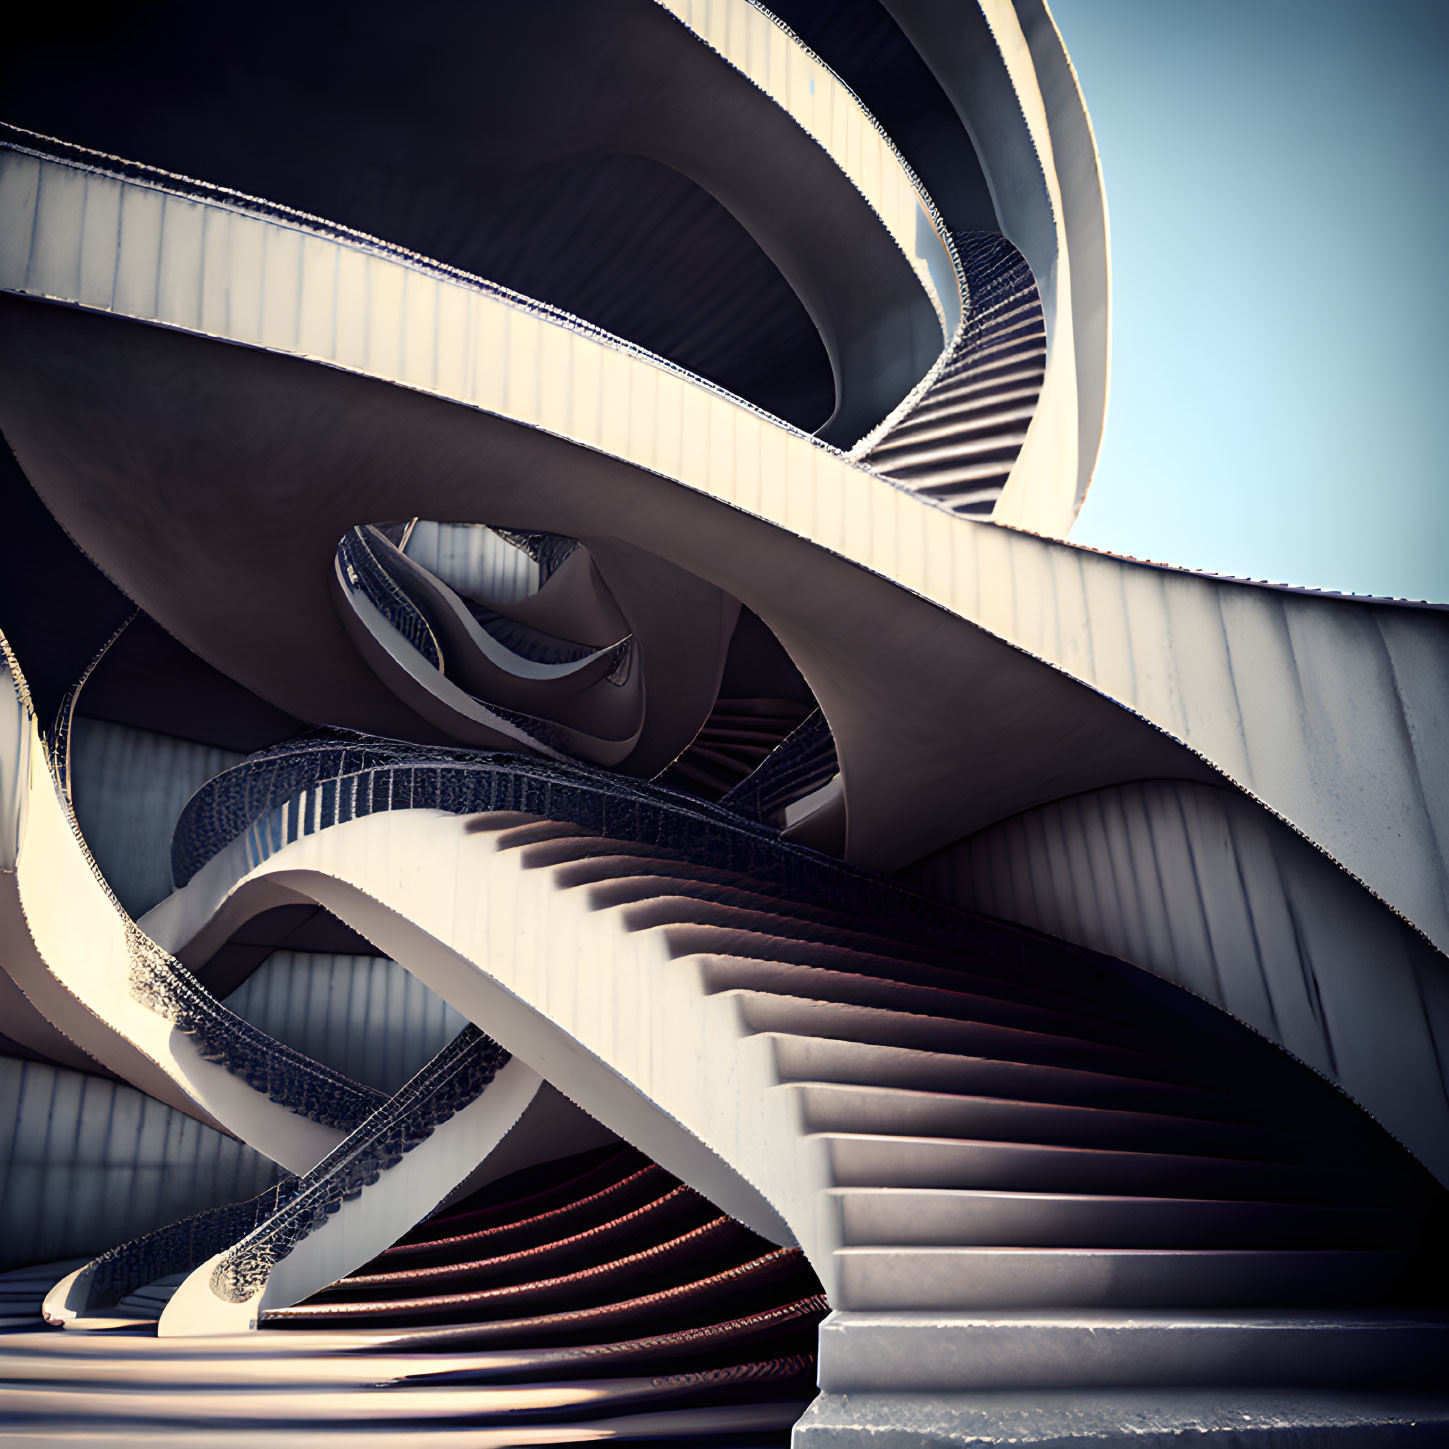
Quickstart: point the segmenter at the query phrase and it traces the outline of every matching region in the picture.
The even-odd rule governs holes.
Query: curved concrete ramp
[[[171,1106],[231,1132],[284,1167],[304,1170],[329,1150],[351,1126],[381,1101],[382,1096],[259,1032],[220,1005],[128,917],[97,872],[54,777],[18,667],[0,635],[7,669],[2,689],[10,702],[0,708],[0,775],[5,781],[0,822],[0,943],[5,971],[34,1007],[90,1056]]]
[[[514,1061],[474,1028],[468,1029],[299,1182],[277,1210],[236,1242],[197,1266],[171,1299],[157,1326],[160,1336],[212,1336],[254,1327],[266,1311],[296,1303],[374,1258],[426,1216],[467,1179],[513,1129],[539,1089],[540,1077],[522,1062]]]

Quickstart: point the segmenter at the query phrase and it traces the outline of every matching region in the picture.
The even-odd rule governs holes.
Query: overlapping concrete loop
[[[800,665],[835,734],[841,782],[802,838],[887,870],[1047,800],[1140,778],[1227,779],[1286,819],[1439,945],[1449,939],[1434,758],[1412,747],[1449,693],[1441,613],[1267,590],[1150,567],[948,517],[832,451],[702,384],[513,298],[378,249],[210,200],[9,152],[4,175],[15,223],[8,252],[5,428],[32,480],[76,538],[146,610],[224,671],[293,714],[400,736],[428,734],[348,644],[327,593],[335,541],[360,518],[441,517],[563,532],[585,543],[638,640],[647,680],[651,628],[675,667],[664,712],[646,712],[640,774],[668,763],[709,712],[736,600],[764,619]],[[306,275],[333,277],[333,294],[307,292]],[[128,460],[120,510],[116,458]],[[246,347],[196,335],[218,330]]]
[[[591,465],[597,466],[601,459],[572,457],[567,459],[560,458],[552,466],[560,472],[572,472],[580,481],[566,491],[572,495],[573,508],[564,499],[565,487],[561,477],[553,485],[543,484],[539,477],[540,471],[551,468],[551,462],[547,458],[524,459],[518,455],[510,468],[499,468],[482,459],[471,469],[475,476],[468,479],[466,487],[461,487],[462,479],[455,477],[450,486],[438,487],[440,480],[422,486],[425,493],[431,493],[440,506],[430,507],[429,512],[441,516],[458,516],[469,507],[477,512],[486,502],[494,519],[527,527],[531,521],[525,510],[531,510],[535,517],[542,511],[554,521],[554,527],[566,527],[576,536],[585,540],[601,566],[606,565],[611,555],[615,558],[625,559],[634,572],[645,566],[645,559],[649,559],[649,567],[659,582],[653,593],[662,613],[667,614],[667,621],[680,619],[682,598],[687,597],[692,587],[694,591],[704,590],[707,599],[709,595],[702,582],[691,582],[691,578],[684,578],[684,571],[671,571],[671,566],[661,561],[670,552],[687,546],[678,539],[681,529],[677,526],[667,532],[655,526],[640,530],[632,530],[633,545],[619,537],[624,531],[618,526],[639,510],[639,504],[626,503],[626,496],[620,488],[614,487],[604,504],[604,495],[597,484],[592,486],[596,497],[586,498],[580,495],[591,485],[581,483],[581,468]],[[269,660],[256,657],[253,668],[243,668],[241,677],[253,687],[261,686],[261,694],[267,694],[268,686],[264,681],[265,675],[281,672],[306,672],[317,686],[305,692],[313,696],[308,700],[298,700],[298,712],[304,716],[341,718],[365,727],[404,734],[396,708],[391,700],[384,703],[376,698],[378,691],[368,680],[372,697],[367,711],[356,710],[355,699],[361,681],[351,680],[343,682],[341,676],[350,663],[355,676],[360,671],[348,651],[333,644],[327,651],[314,650],[312,660],[303,671],[295,671],[286,660],[275,655]],[[329,633],[332,620],[319,614],[316,605],[317,575],[324,570],[308,564],[307,590],[312,596],[312,603],[302,604],[295,598],[283,604],[280,580],[274,566],[278,560],[273,558],[270,567],[271,580],[267,592],[271,597],[271,604],[276,604],[286,611],[293,623],[291,632],[299,647],[303,641],[304,631],[325,630]],[[233,624],[228,628],[220,619],[209,620],[209,631],[215,626],[219,626],[236,636],[244,636],[252,640],[251,651],[255,655],[266,652],[259,643],[259,632],[242,621],[249,608],[261,603],[254,588],[249,587],[233,572],[235,586],[228,591],[233,596],[230,606],[216,613],[228,613]],[[680,431],[674,437],[675,452],[684,447],[691,451],[691,467],[686,470],[697,478],[703,464],[703,472],[720,471],[707,456],[703,444],[708,439],[695,436],[701,426],[708,436],[712,425],[706,417],[680,419]],[[299,519],[284,520],[279,513],[268,532],[270,546],[280,542],[282,535],[293,535],[288,546],[293,549],[300,545],[302,533],[310,533],[310,528],[305,530],[298,526]],[[762,418],[745,415],[752,424],[751,431],[757,434],[762,443],[767,436],[773,445],[805,443],[786,430],[767,426]],[[610,416],[619,405],[627,406],[623,397],[611,396],[606,400],[599,398],[597,410],[590,406],[590,412],[594,412],[594,430],[601,426],[608,430],[619,430],[619,426]],[[801,467],[812,468],[829,458],[837,468],[842,467],[835,455],[825,454],[806,445],[807,452],[797,448],[791,449],[798,462],[791,472],[799,472]],[[679,630],[691,637],[691,658],[707,660],[709,649],[704,644],[707,639],[707,632],[696,625]],[[315,499],[320,491],[312,477],[303,485],[301,478],[284,490],[272,490],[271,506],[281,506],[281,494],[310,493]],[[135,554],[135,545],[142,540],[138,538],[126,542],[126,551],[134,560],[128,564],[121,564],[118,558],[111,567],[122,567],[128,575],[128,587],[137,587],[136,568],[146,566]],[[859,834],[863,840],[880,834],[869,818],[871,814],[863,801],[856,801],[855,812],[859,822]],[[622,362],[616,352],[596,346],[593,350],[593,356],[582,356],[578,365],[588,369],[594,364]],[[575,333],[569,333],[567,329],[561,329],[538,340],[548,346],[556,346],[560,342],[568,342],[569,352],[578,343],[586,341]],[[378,503],[372,513],[376,516],[387,516],[406,510],[406,504],[400,509],[388,506],[396,497],[379,496],[375,489],[372,495]],[[374,451],[374,464],[368,467],[359,461],[359,466],[350,469],[349,488],[356,490],[365,471],[377,474],[377,455]],[[690,388],[685,388],[683,401],[707,401],[711,404],[725,401],[701,387],[693,398]],[[682,678],[676,668],[671,677],[671,695],[680,698],[687,696],[687,678]],[[334,536],[345,526],[355,522],[355,517],[339,516],[339,510],[333,510],[333,521],[326,530]],[[744,581],[731,579],[737,586],[720,601],[720,609],[725,609],[727,597],[743,597],[749,604],[748,590]],[[156,539],[152,536],[152,564],[161,571],[174,576],[174,570],[161,562],[161,554],[168,549],[156,549]],[[638,620],[632,620],[643,657],[643,666],[648,672],[648,640],[643,639],[644,630],[640,629]],[[246,494],[251,494],[251,504],[237,498],[236,503],[252,512],[260,501],[249,481],[242,487]],[[713,682],[706,664],[700,664],[700,672],[705,676],[700,686],[701,697],[709,695]],[[617,567],[610,575],[610,586],[623,605],[622,595],[625,591],[618,577],[613,577],[623,570]],[[578,506],[581,502],[592,509],[594,518],[580,517],[579,525],[570,525],[568,517],[578,517]],[[207,545],[197,530],[187,529],[190,534],[188,541],[199,549],[213,548],[217,544]],[[527,371],[527,363],[513,346],[514,363],[509,375]],[[404,485],[397,490],[413,494],[416,502],[416,490],[411,476],[405,483],[402,477],[392,481],[394,485]],[[657,385],[661,379],[655,369],[650,369],[639,379],[648,384]],[[687,571],[696,581],[709,576],[710,564],[702,569],[692,568]],[[640,397],[636,407],[641,407],[646,416],[654,411],[646,398]],[[667,436],[661,439],[668,447],[668,434],[672,432],[675,420],[669,419],[664,424]],[[657,510],[654,505],[648,510],[652,517],[639,517],[638,522],[648,526]],[[419,463],[412,470],[414,475],[430,471],[419,457]],[[639,542],[654,546],[652,556],[640,553]],[[636,480],[631,492],[639,499],[645,490],[639,487],[640,480]],[[846,710],[826,709],[833,722]],[[327,667],[321,666],[319,660],[324,651],[333,662]],[[226,529],[235,529],[240,515],[229,509],[234,515]],[[882,698],[894,692],[888,688],[879,688],[873,692]],[[719,427],[729,427],[732,433],[734,424],[722,416]],[[767,566],[770,572],[778,572],[778,565],[772,560]],[[746,488],[763,481],[757,476],[750,481],[746,481]],[[633,387],[633,381],[627,383],[621,374],[616,383]],[[775,459],[761,458],[761,464],[768,468]],[[833,600],[827,600],[822,613],[829,613]],[[353,493],[355,498],[369,497],[365,490]],[[545,446],[545,439],[535,436],[531,441]],[[863,777],[869,777],[875,771],[855,771]],[[235,669],[241,661],[233,658],[228,667]],[[729,454],[733,449],[716,449],[716,454]],[[716,558],[713,565],[726,564],[726,559]],[[691,526],[685,523],[698,536],[700,525]],[[863,617],[879,610],[860,610]],[[236,212],[229,212],[229,225],[236,217]],[[725,456],[719,456],[720,465],[730,460]],[[775,609],[766,612],[778,616],[782,611]],[[480,294],[474,293],[471,300],[481,300]],[[698,556],[704,551],[696,547],[693,552]],[[313,543],[313,549],[320,553],[319,545]],[[746,446],[754,439],[742,439]],[[853,478],[853,470],[846,468],[846,472]],[[510,471],[512,476],[508,484],[505,480]],[[709,549],[709,555],[717,554],[716,549]],[[839,725],[838,733],[849,726]],[[208,527],[200,532],[215,532]],[[192,639],[201,642],[193,631]],[[310,354],[312,345],[303,349]],[[812,627],[817,620],[812,619],[808,621]],[[862,693],[856,688],[852,688],[852,693]],[[679,745],[675,745],[673,753],[677,753]],[[795,491],[791,480],[791,494]],[[777,488],[779,482],[772,480]],[[611,366],[608,371],[617,371]],[[274,460],[268,466],[276,465]],[[355,502],[352,507],[355,515]]]
[[[618,637],[624,621],[614,606],[613,642],[595,648],[519,625],[516,615],[497,615],[492,629],[469,599],[399,550],[376,528],[353,529],[337,550],[335,598],[345,629],[381,680],[405,703],[448,735],[473,745],[535,750],[547,756],[580,758],[604,765],[620,765],[640,741],[646,704],[642,669],[632,669],[633,636]],[[542,611],[568,619],[568,594],[585,590],[585,603],[604,602],[589,585],[598,579],[591,561],[582,549],[581,566],[568,571],[573,590],[554,582]],[[492,631],[511,623],[527,653],[518,653]],[[721,665],[728,636],[704,647],[710,663]]]
[[[701,718],[712,683],[698,625],[671,631],[689,599],[724,623],[736,599],[764,618],[795,656],[837,734],[853,858],[886,870],[1036,802],[1124,779],[1224,775],[1291,823],[1441,945],[1449,939],[1440,850],[1444,791],[1429,788],[1434,765],[1399,748],[1448,688],[1437,613],[1271,591],[1138,564],[944,516],[828,449],[693,380],[478,285],[245,211],[9,152],[4,171],[14,225],[3,272],[6,292],[73,301],[64,309],[8,300],[6,431],[39,491],[113,577],[191,648],[292,713],[404,736],[416,723],[346,645],[326,594],[334,542],[359,517],[483,515],[503,527],[550,527],[584,541],[628,616],[648,664],[647,624],[681,635]],[[1387,664],[1363,627],[1420,661],[1401,688],[1330,691],[1329,639],[1369,683]],[[1350,736],[1381,756],[1382,790],[1348,778],[1341,742]],[[1248,669],[1265,706],[1238,717],[1216,705]],[[1173,661],[1190,642],[1211,664],[1184,674]],[[116,509],[117,454],[128,458],[125,511]],[[109,263],[80,276],[86,246],[103,246]],[[333,295],[302,289],[306,274],[336,278]],[[1293,717],[1309,749],[1285,752]],[[196,423],[184,430],[159,426],[179,409]],[[949,646],[957,666],[944,676],[935,663]],[[77,231],[78,209],[88,193],[89,232]],[[125,316],[164,323],[164,330],[126,326]],[[114,240],[123,200],[132,223]],[[1289,642],[1307,630],[1312,658]],[[186,333],[228,335],[243,349]],[[206,473],[204,493],[183,481]]]
[[[931,367],[960,314],[959,294],[947,247],[909,170],[854,97],[762,10],[629,0],[604,15],[585,0],[552,0],[526,9],[449,16],[450,41],[440,46],[424,25],[402,38],[389,26],[354,25],[347,65],[329,64],[327,83],[319,89],[315,58],[335,55],[336,35],[325,6],[288,7],[289,47],[251,46],[231,33],[218,57],[204,28],[168,26],[162,14],[133,17],[113,44],[174,51],[179,65],[159,80],[150,115],[107,126],[106,148],[152,159],[193,155],[162,119],[179,108],[194,138],[211,142],[180,170],[354,225],[486,274],[497,249],[473,239],[479,198],[508,198],[521,181],[579,156],[636,155],[683,174],[717,200],[775,264],[819,331],[835,378],[835,406],[823,432],[846,447],[878,423]],[[93,70],[82,56],[39,97],[15,76],[17,103],[29,114],[54,118],[53,132],[76,140],[97,94],[115,82],[116,51]],[[199,52],[227,67],[233,86],[260,86],[272,99],[237,152],[227,89],[196,96],[179,73]],[[378,85],[400,86],[399,47],[428,56],[405,106],[377,108]],[[593,270],[599,263],[583,252],[562,265]],[[379,170],[389,173],[385,199],[376,187]]]
[[[127,916],[96,871],[59,789],[16,663],[6,647],[3,759],[9,786],[5,792],[0,884],[5,896],[1,921],[4,971],[34,1010],[88,1057],[172,1107],[234,1135],[288,1169],[305,1169],[341,1140],[350,1126],[383,1100],[377,1093],[247,1027],[201,993],[202,1010],[210,1013],[217,1034],[237,1036],[237,1057],[214,1051],[210,1033],[182,1030],[177,1004],[167,999],[169,959]],[[273,1094],[272,1071],[255,1069],[260,1058],[274,1057],[278,1090]],[[195,987],[183,979],[177,986],[183,994]],[[290,1076],[291,1092],[280,1086]]]

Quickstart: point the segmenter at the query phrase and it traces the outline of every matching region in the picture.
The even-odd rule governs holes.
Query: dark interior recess
[[[0,625],[24,672],[42,728],[49,732],[65,692],[82,676],[100,649],[136,608],[69,538],[32,489],[8,447],[0,449],[0,526],[6,539],[24,539],[24,547],[12,549],[0,574]],[[308,726],[269,704],[206,663],[143,614],[133,620],[102,659],[85,686],[81,711],[84,716],[248,753],[303,731]]]
[[[374,945],[323,907],[310,904],[276,906],[257,915],[236,930],[231,937],[204,962],[186,962],[213,995],[221,1000],[232,993],[275,951],[383,957],[388,954],[377,949]]]
[[[879,0],[770,0],[768,8],[841,77],[875,116],[924,185],[950,230],[1000,231],[987,180],[969,135],[932,71]]]
[[[436,0],[400,10],[371,3],[344,6],[319,0],[211,8],[160,0],[144,6],[34,11],[0,58],[6,120],[47,135],[264,198],[371,234],[560,307],[666,357],[809,432],[824,424],[835,404],[834,383],[822,340],[796,294],[743,225],[701,186],[667,166],[596,138],[589,115],[608,113],[619,135],[630,130],[629,107],[649,104],[648,46],[676,23],[663,12],[624,0],[602,41],[589,19],[593,0],[538,0],[527,6]]]

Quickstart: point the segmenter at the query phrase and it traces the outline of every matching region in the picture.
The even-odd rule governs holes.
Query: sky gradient
[[[1084,90],[1100,148],[1110,218],[1114,297],[1112,380],[1104,449],[1072,540],[1187,567],[1331,589],[1449,602],[1449,498],[1443,442],[1449,407],[1449,163],[1449,89],[1441,75],[1449,36],[1449,2],[1387,0],[1050,0]]]

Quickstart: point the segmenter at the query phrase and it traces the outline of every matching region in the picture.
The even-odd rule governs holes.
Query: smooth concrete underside
[[[1137,564],[1008,529],[972,526],[701,381],[497,289],[302,218],[288,218],[154,174],[131,180],[72,154],[46,158],[12,147],[0,159],[6,225],[0,232],[0,285],[7,291],[197,333],[395,383],[577,444],[716,500],[859,563],[1145,717],[1312,840],[1442,948],[1449,944],[1448,774],[1431,742],[1449,701],[1449,614],[1279,590]],[[935,738],[902,780],[896,740],[918,745],[922,733],[909,718],[871,739],[849,717],[859,692],[852,676],[832,692],[817,648],[818,692],[844,753],[845,847],[852,859],[887,871],[974,828],[1002,802],[981,798],[980,777],[955,768],[982,736]],[[1066,477],[1034,441],[1062,435],[1041,404],[1012,476]],[[236,439],[229,434],[207,450],[181,439],[180,455],[201,476]],[[838,845],[840,819],[807,821],[816,844]],[[72,527],[107,566],[110,534]],[[623,516],[612,527],[647,539],[650,522]],[[688,687],[707,697],[709,671],[695,661]],[[1157,758],[1142,757],[1136,776],[1163,775]],[[288,523],[278,498],[252,500],[275,509],[274,530]],[[957,710],[958,719],[998,701],[976,697]],[[689,656],[676,650],[662,669],[670,677]],[[68,406],[80,432],[90,421],[72,399]],[[67,522],[65,489],[48,490]],[[115,473],[123,457],[86,464]],[[672,557],[669,537],[648,551]],[[966,658],[971,685],[986,677]],[[111,500],[118,541],[125,523]]]
[[[942,349],[941,324],[910,263],[863,195],[804,128],[728,60],[654,0],[537,0],[525,6],[413,6],[405,19],[379,3],[349,7],[344,25],[331,5],[304,2],[255,10],[246,26],[178,4],[151,5],[91,23],[81,34],[39,21],[0,65],[7,120],[331,219],[560,306],[816,427],[822,342],[834,382],[827,436],[848,447],[900,400]],[[769,20],[740,6],[735,29],[771,28]],[[146,105],[130,104],[139,70],[147,75]]]
[[[414,516],[563,532],[584,542],[642,646],[646,679],[654,646],[668,662],[666,687],[677,696],[695,669],[701,721],[718,677],[718,643],[700,628],[715,590],[741,601],[771,626],[801,670],[829,718],[843,765],[851,854],[896,863],[1032,805],[1110,783],[1153,777],[1212,779],[1200,758],[1111,701],[977,627],[830,552],[723,503],[545,432],[333,369],[94,314],[0,298],[4,430],[32,481],[80,545],[123,590],[195,652],[272,703],[302,718],[406,737],[433,737],[373,674],[347,638],[327,591],[337,539],[358,521]]]

